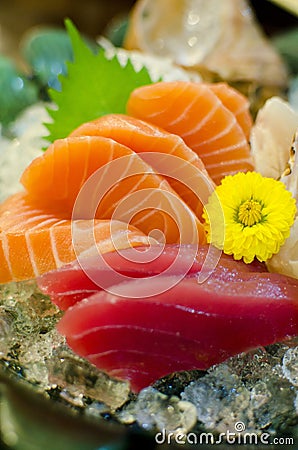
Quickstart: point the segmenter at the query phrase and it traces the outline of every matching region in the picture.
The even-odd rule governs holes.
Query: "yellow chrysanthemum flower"
[[[221,249],[227,254],[232,254],[236,260],[243,258],[244,262],[251,263],[255,257],[260,261],[267,261],[273,254],[278,253],[281,246],[289,235],[296,211],[296,203],[290,192],[286,190],[284,184],[271,178],[266,178],[255,172],[244,173],[240,172],[233,176],[226,176],[210,197],[203,213],[208,242]]]

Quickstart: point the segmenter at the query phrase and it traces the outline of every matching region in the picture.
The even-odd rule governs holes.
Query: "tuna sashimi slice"
[[[148,297],[153,282],[149,279],[135,280],[117,285],[117,295],[102,291],[80,302],[67,310],[58,325],[58,329],[66,338],[69,346],[77,353],[111,375],[130,381],[132,390],[138,391],[159,378],[175,371],[198,369],[206,369],[215,363],[219,363],[231,356],[257,347],[271,344],[297,334],[298,328],[298,317],[297,280],[276,274],[239,272],[239,276],[235,275],[233,282],[212,277],[203,283],[198,283],[196,276],[188,277],[174,285],[175,277],[160,276],[154,283],[160,288],[160,294]],[[172,288],[163,291],[172,282]],[[135,298],[136,292],[140,293],[139,298]]]
[[[159,274],[168,275],[178,275],[182,277],[188,274],[201,273],[203,264],[208,276],[210,272],[218,278],[231,279],[240,272],[259,272],[266,271],[265,266],[257,261],[249,265],[240,261],[236,261],[231,257],[207,245],[199,247],[192,245],[168,245],[164,246],[138,247],[138,249],[126,249],[119,251],[96,255],[73,262],[61,268],[44,274],[36,280],[42,292],[50,296],[52,301],[61,309],[65,310],[79,301],[102,289],[108,289],[112,286],[133,278],[145,278],[150,277],[153,282]]]

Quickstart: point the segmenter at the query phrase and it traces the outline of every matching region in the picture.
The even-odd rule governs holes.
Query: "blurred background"
[[[0,0],[0,124],[5,127],[26,107],[40,100],[47,100],[47,86],[59,89],[58,75],[66,72],[64,61],[72,59],[72,50],[64,26],[65,18],[70,18],[81,33],[93,40],[104,34],[115,46],[121,46],[131,10],[137,0],[66,0]],[[289,72],[295,76],[298,72],[298,16],[290,13],[271,2],[298,2],[297,0],[249,0],[253,10],[265,33],[271,38],[282,36],[280,41],[273,43],[289,67]],[[253,114],[261,105],[268,96],[284,94],[285,83],[281,83],[283,88],[276,89],[272,80],[279,78],[272,73],[278,67],[274,62],[272,66],[267,64],[263,47],[256,46],[255,51],[261,55],[255,55],[255,62],[260,65],[258,77],[256,84],[238,83],[237,77],[225,79],[236,87],[249,97]],[[246,62],[235,59],[236,66],[229,69],[231,73],[240,71]],[[213,72],[222,76],[221,72],[213,69],[207,77],[213,76]],[[289,30],[293,30],[290,36],[283,36]],[[257,80],[248,76],[250,83]],[[254,41],[254,32],[248,39]],[[241,25],[233,22],[234,29]],[[240,52],[240,59],[247,54]],[[236,5],[239,0],[234,0]],[[223,65],[219,62],[219,68]],[[228,32],[223,35],[228,36]],[[139,48],[134,46],[129,48]]]
[[[92,37],[94,37],[103,32],[112,19],[116,17],[120,18],[126,15],[134,3],[134,0],[115,0],[111,1],[103,0],[84,0],[83,2],[76,0],[46,0],[42,1],[38,0],[1,0],[0,5],[0,53],[17,55],[17,51],[19,42],[24,33],[33,26],[42,25],[46,25],[64,27],[64,18],[69,17],[82,32]]]
[[[63,27],[65,17],[71,18],[78,28],[87,35],[94,37],[102,33],[110,26],[113,19],[120,19],[127,15],[129,11],[135,2],[134,0],[84,0],[83,2],[76,0],[46,0],[42,1],[38,0],[1,0],[0,5],[0,52],[6,54],[12,54],[17,56],[18,44],[23,34],[30,28],[37,25],[52,25]],[[271,35],[285,28],[297,25],[297,18],[271,3],[266,0],[251,0],[251,3],[256,12],[257,16],[262,23],[266,32]]]

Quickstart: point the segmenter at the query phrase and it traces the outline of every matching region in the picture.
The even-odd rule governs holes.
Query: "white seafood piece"
[[[295,221],[291,229],[291,232],[289,237],[281,248],[278,254],[274,255],[266,264],[267,267],[270,272],[275,272],[290,276],[298,279],[298,217],[296,217]]]
[[[269,41],[256,21],[254,14],[247,0],[139,0],[133,10],[124,46],[128,49],[138,49],[142,51],[163,57],[170,57],[176,64],[188,67],[206,70],[219,75],[225,80],[238,81],[254,81],[260,85],[277,86],[281,87],[287,85],[287,72],[280,57]]]
[[[264,106],[259,111],[255,123],[252,128],[250,142],[251,140],[251,147],[256,169],[259,172],[264,176],[273,177],[271,178],[279,179],[283,173],[289,159],[289,153],[295,132],[298,128],[298,113],[293,110],[287,102],[278,97],[273,97],[266,101]]]
[[[298,214],[296,213],[295,221],[291,229],[290,235],[289,237],[281,248],[278,254],[274,255],[267,263],[268,269],[273,272],[278,272],[293,277],[298,278]],[[296,206],[298,206],[298,159],[297,155],[298,151],[298,133],[297,131],[290,153],[290,158],[285,173],[281,178],[281,180],[296,200]]]
[[[296,206],[298,206],[298,155],[297,157],[298,149],[298,126],[297,129],[290,152],[290,157],[286,168],[284,173],[281,178],[281,180],[285,185],[287,189],[291,192],[293,196],[296,200]]]

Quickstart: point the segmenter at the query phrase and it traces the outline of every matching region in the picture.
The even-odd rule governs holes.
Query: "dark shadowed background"
[[[52,25],[63,26],[65,17],[70,17],[80,30],[88,35],[95,36],[103,32],[110,23],[113,18],[127,15],[136,0],[52,0],[1,0],[0,5],[0,52],[15,54],[20,39],[26,30],[36,25]],[[263,25],[266,32],[270,34],[274,33],[285,27],[297,25],[297,19],[266,0],[251,0],[251,3]]]

